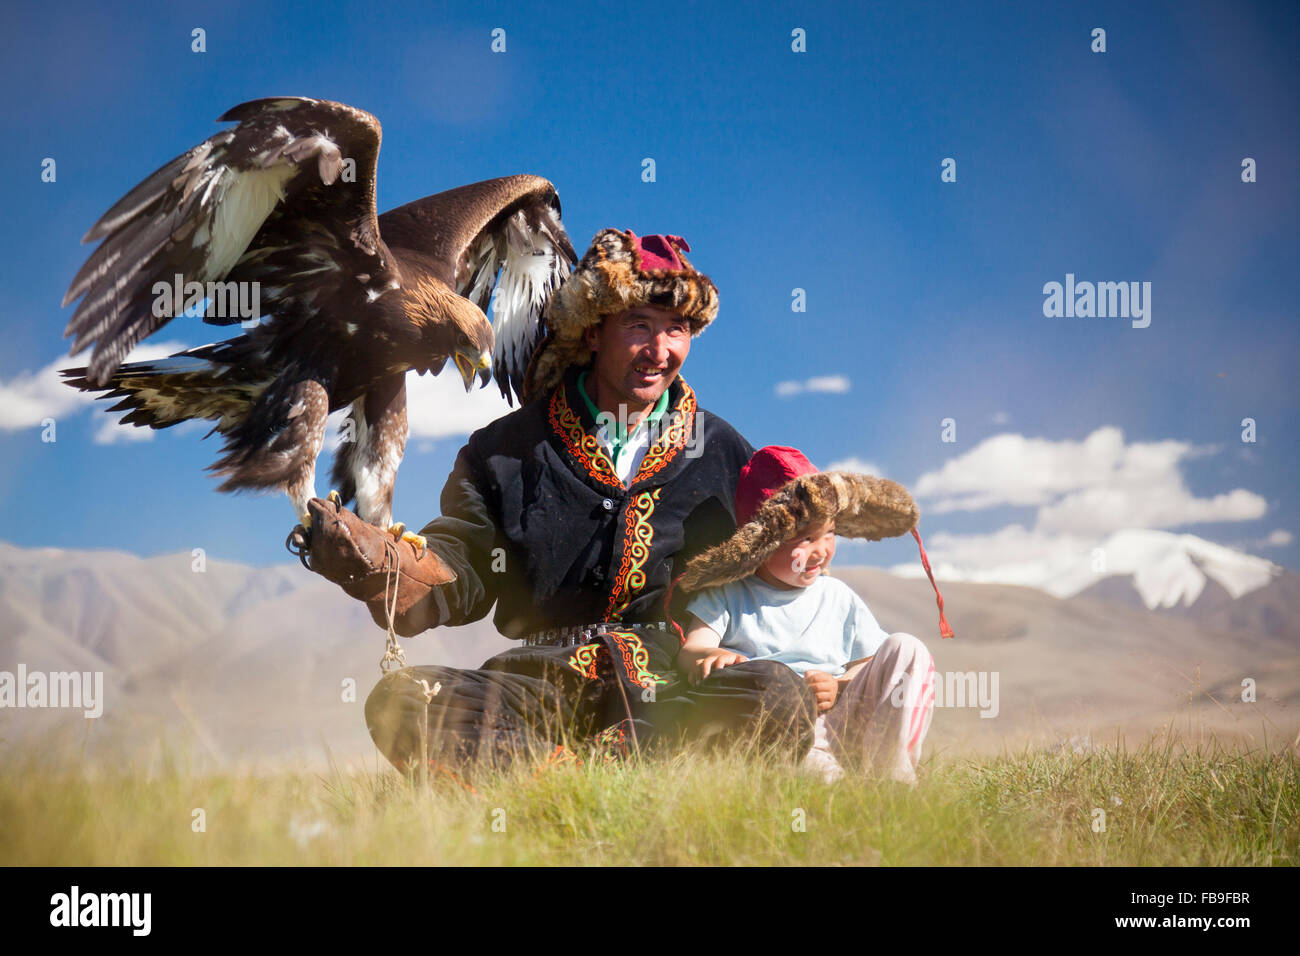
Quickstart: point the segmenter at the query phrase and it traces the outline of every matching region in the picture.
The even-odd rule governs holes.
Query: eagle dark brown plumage
[[[560,203],[552,183],[535,175],[515,175],[458,187],[377,215],[374,195],[381,128],[374,116],[339,103],[282,96],[243,103],[219,118],[236,123],[163,166],[112,206],[82,240],[103,240],[74,277],[63,304],[82,299],[66,329],[74,353],[94,345],[87,367],[64,370],[69,385],[116,399],[125,424],[163,428],[191,419],[212,420],[225,442],[211,470],[224,478],[220,491],[282,488],[300,517],[306,514],[329,412],[349,406],[345,434],[331,476],[345,503],[355,498],[359,516],[372,524],[389,527],[395,478],[407,437],[405,374],[410,371],[438,373],[452,358],[468,390],[492,370],[507,401],[521,398],[527,362],[544,332],[541,317],[546,301],[571,272],[577,257],[560,219]],[[207,301],[204,322],[229,325],[246,320],[244,334],[156,361],[122,364],[132,348],[176,316]],[[494,327],[484,315],[495,290]]]

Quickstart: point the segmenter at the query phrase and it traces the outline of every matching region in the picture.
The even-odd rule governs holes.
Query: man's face
[[[673,310],[648,305],[607,316],[598,328],[586,331],[586,343],[595,353],[593,373],[599,388],[598,404],[606,408],[626,404],[630,410],[640,410],[655,403],[675,379],[690,350],[691,332],[689,321]]]
[[[805,588],[811,585],[826,568],[834,557],[836,544],[834,521],[804,529],[785,543],[760,566],[766,573],[764,580],[769,576],[788,588]]]

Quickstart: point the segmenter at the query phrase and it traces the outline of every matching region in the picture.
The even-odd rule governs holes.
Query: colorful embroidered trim
[[[598,643],[592,643],[578,647],[574,654],[568,660],[569,665],[585,677],[593,680],[598,679],[598,656],[604,645]]]
[[[560,386],[554,390],[549,406],[549,421],[552,428],[562,441],[569,453],[587,472],[595,481],[620,489],[624,488],[611,461],[595,436],[586,432],[580,418],[569,406],[564,387]]]
[[[605,633],[612,639],[621,653],[621,662],[628,679],[635,686],[645,688],[652,684],[667,684],[668,680],[649,670],[649,653],[634,631],[612,630]]]
[[[650,521],[662,488],[637,495],[628,509],[620,564],[604,617],[608,621],[619,621],[635,595],[646,583],[645,570],[654,536],[654,528]]]
[[[554,748],[548,755],[543,764],[535,769],[533,776],[536,780],[545,768],[561,765],[567,765],[582,766],[583,761],[574,751],[562,744],[556,744]]]
[[[695,393],[684,380],[679,379],[683,389],[677,403],[664,415],[671,416],[670,423],[646,452],[630,485],[626,485],[619,479],[611,459],[596,437],[585,429],[581,419],[568,402],[566,388],[562,385],[553,390],[548,409],[548,418],[550,425],[569,453],[591,478],[604,485],[623,490],[652,477],[669,464],[686,444],[693,430],[697,407]]]
[[[596,755],[607,764],[613,764],[628,758],[630,754],[630,749],[627,735],[624,729],[624,721],[606,728],[598,733],[594,739]]]
[[[626,738],[626,734],[621,723],[615,724],[608,727],[598,733],[595,738],[595,743],[599,746],[621,746],[625,744]]]

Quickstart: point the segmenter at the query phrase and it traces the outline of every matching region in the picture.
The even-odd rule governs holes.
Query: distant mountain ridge
[[[1038,588],[1061,598],[1082,594],[1131,604],[1133,595],[1144,608],[1166,610],[1210,605],[1220,608],[1225,594],[1228,600],[1239,600],[1293,574],[1270,561],[1192,535],[1145,529],[1126,529],[1111,534],[1097,548],[1057,563],[1023,564],[971,571],[938,561],[933,569],[941,581],[969,581],[983,583],[1011,583]],[[912,578],[923,573],[918,565],[900,565],[893,571]]]
[[[27,741],[58,729],[102,739],[138,758],[141,748],[155,759],[165,746],[182,745],[219,764],[242,754],[260,757],[323,751],[362,753],[371,749],[360,708],[378,676],[385,638],[364,607],[335,586],[294,563],[262,568],[208,559],[197,572],[190,552],[146,558],[108,550],[23,549],[0,541],[0,669],[13,672],[20,661],[30,671],[103,671],[106,702],[105,715],[89,727],[61,712],[0,709],[0,741]],[[439,629],[404,643],[410,662],[472,667],[508,645],[486,621],[460,628]],[[353,681],[355,700],[344,701],[344,681]]]
[[[325,757],[376,760],[363,718],[364,699],[377,680],[385,640],[364,606],[295,563],[262,568],[211,560],[197,573],[190,552],[145,558],[119,552],[21,548],[0,541],[0,671],[103,671],[105,714],[88,722],[79,712],[0,708],[0,743],[149,767],[178,749],[204,765],[293,760],[319,764]],[[984,719],[968,708],[936,711],[931,753],[992,752],[1030,737],[1041,742],[1120,731],[1143,735],[1183,715],[1210,729],[1253,742],[1265,726],[1269,742],[1300,733],[1300,584],[1290,571],[1236,598],[1212,575],[1190,608],[1152,612],[1122,575],[1106,577],[1084,593],[1062,599],[1037,588],[951,581],[942,585],[955,640],[939,639],[934,593],[924,579],[905,579],[878,568],[836,568],[831,571],[863,597],[886,631],[910,631],[927,643],[941,673],[998,672],[1001,698],[997,719]],[[514,644],[496,633],[489,618],[464,627],[435,629],[403,643],[409,662],[472,668]],[[1240,702],[1244,677],[1259,685],[1258,705]]]

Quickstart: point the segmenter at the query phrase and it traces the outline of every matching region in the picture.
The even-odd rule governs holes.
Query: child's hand
[[[749,660],[746,656],[721,648],[714,648],[701,655],[695,660],[693,665],[686,668],[688,681],[692,684],[697,684],[708,676],[712,671],[719,670],[727,666]]]
[[[813,692],[819,713],[828,711],[834,704],[838,694],[838,683],[834,677],[824,672],[810,670],[805,673],[805,682]]]

